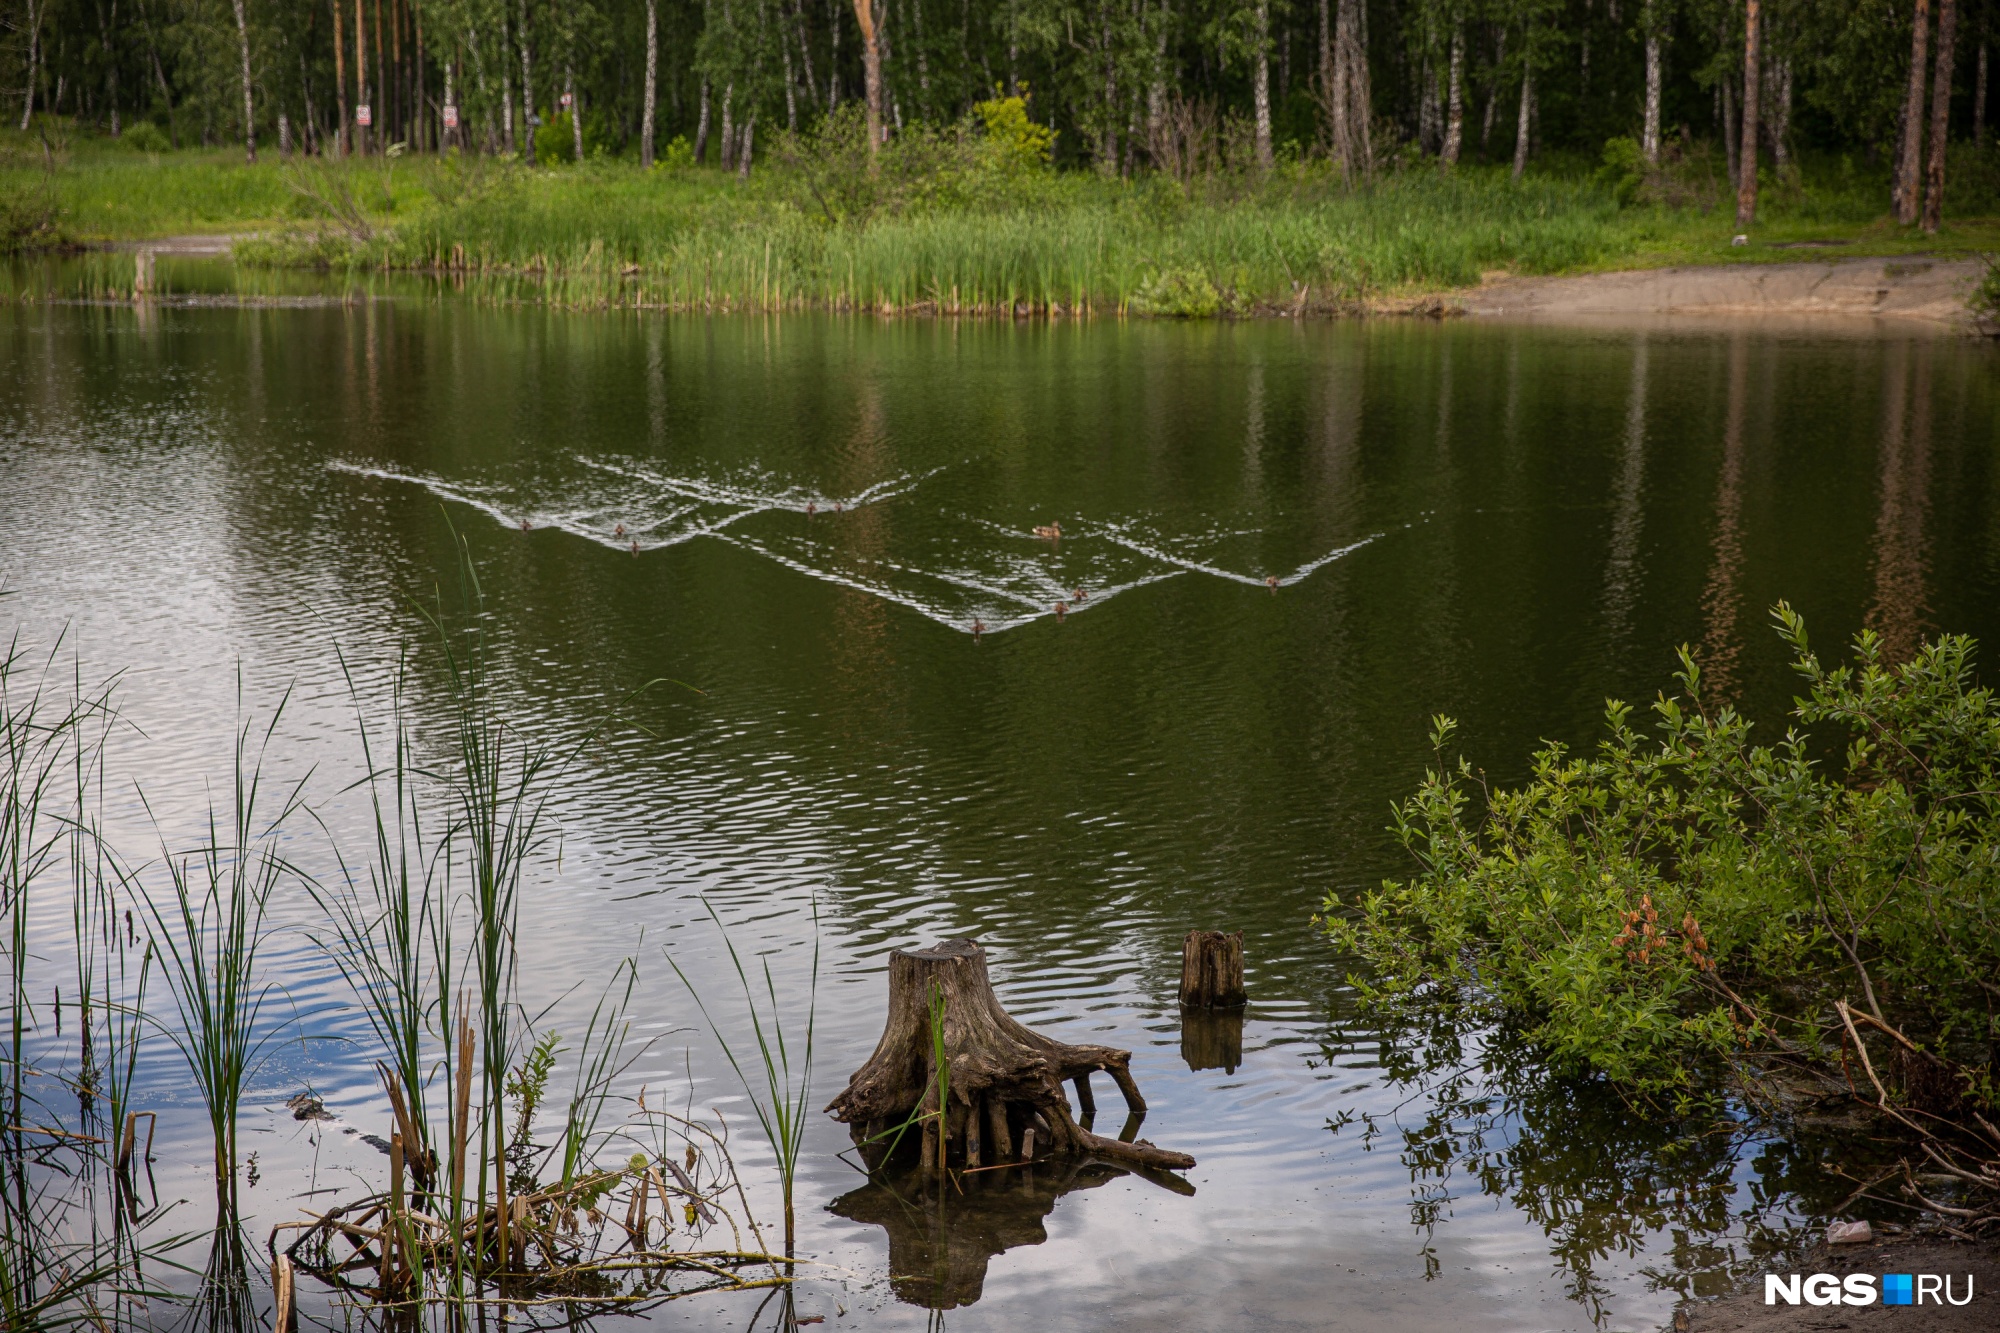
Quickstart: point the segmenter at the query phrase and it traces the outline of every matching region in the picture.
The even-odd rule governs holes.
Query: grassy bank
[[[1181,180],[1163,174],[1122,181],[997,158],[985,140],[915,135],[871,177],[851,146],[824,141],[778,149],[749,178],[684,164],[646,172],[619,160],[533,170],[487,159],[243,163],[234,152],[145,153],[79,140],[53,159],[22,141],[0,158],[0,185],[16,214],[40,207],[48,223],[28,239],[83,246],[191,233],[237,234],[237,258],[258,267],[413,270],[454,274],[490,296],[583,307],[633,305],[712,309],[1049,310],[1193,315],[1278,309],[1321,311],[1476,283],[1491,270],[1542,275],[1683,263],[1766,262],[1818,254],[1974,253],[2000,248],[2000,156],[1964,153],[1950,225],[1933,237],[1888,220],[1886,182],[1845,162],[1817,162],[1768,189],[1760,221],[1740,247],[1717,165],[1699,149],[1651,178],[1590,162],[1553,163],[1517,182],[1503,169],[1406,170],[1351,189],[1320,163],[1285,163],[1267,177],[1218,170]]]

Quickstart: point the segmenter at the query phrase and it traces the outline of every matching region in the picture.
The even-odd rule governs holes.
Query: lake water
[[[1648,701],[1692,644],[1720,695],[1775,725],[1792,687],[1768,608],[1788,598],[1828,649],[1870,626],[1899,651],[1940,628],[2000,637],[2000,483],[1993,348],[1911,327],[1673,323],[1561,328],[1459,322],[1007,324],[554,313],[410,296],[284,307],[0,306],[0,632],[76,652],[90,677],[123,671],[112,830],[142,858],[153,834],[130,783],[169,830],[191,828],[227,771],[237,709],[262,719],[288,689],[272,764],[308,780],[334,834],[356,844],[354,705],[335,648],[349,654],[365,708],[383,705],[399,643],[416,645],[415,713],[435,735],[437,674],[414,603],[452,573],[450,525],[467,538],[484,582],[511,722],[533,737],[575,744],[633,687],[657,685],[589,742],[556,796],[560,841],[535,868],[524,913],[524,995],[572,1034],[621,957],[638,960],[638,1023],[655,1041],[624,1082],[727,1117],[767,1220],[774,1197],[745,1099],[665,955],[703,986],[727,1032],[747,1037],[710,904],[739,948],[768,960],[796,1017],[820,949],[814,1104],[831,1099],[879,1035],[890,948],[975,935],[1014,1014],[1059,1036],[1127,1047],[1151,1107],[1144,1136],[1197,1156],[1190,1195],[1110,1172],[966,1194],[944,1218],[915,1218],[839,1156],[847,1130],[815,1115],[800,1180],[801,1252],[829,1265],[802,1283],[799,1312],[866,1329],[1657,1328],[1685,1294],[1715,1293],[1846,1195],[1843,1143],[1804,1124],[1788,1137],[1733,1121],[1667,1126],[1507,1055],[1434,1049],[1373,1030],[1311,920],[1322,901],[1408,869],[1385,825],[1428,763],[1428,718],[1457,716],[1466,753],[1505,782],[1540,737],[1592,742],[1606,695]],[[292,1027],[258,1075],[244,1125],[250,1234],[387,1176],[365,1134],[388,1134],[369,1030],[304,928],[311,905],[289,892],[268,957]],[[149,1043],[138,1101],[162,1113],[156,1188],[199,1225],[210,1195],[201,1108],[171,1047]],[[1191,926],[1245,931],[1251,1001],[1242,1032],[1184,1029],[1175,1001],[1180,938]],[[659,1311],[666,1326],[744,1327],[754,1303],[738,1298]],[[281,1102],[309,1085],[340,1119],[295,1123]],[[60,960],[67,904],[38,911],[42,957]]]

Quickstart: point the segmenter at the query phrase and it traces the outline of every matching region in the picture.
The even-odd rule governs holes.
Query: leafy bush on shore
[[[1440,717],[1433,735],[1440,764],[1399,811],[1395,828],[1420,865],[1416,877],[1326,908],[1326,930],[1367,966],[1358,983],[1377,1005],[1433,997],[1516,1028],[1570,1072],[1598,1075],[1640,1095],[1681,1094],[1743,1056],[1776,1056],[1836,1070],[1850,1031],[1837,1006],[1906,1033],[1925,1054],[1910,1052],[1905,1077],[1902,1096],[1947,1119],[1995,1100],[2000,1031],[2000,701],[1972,678],[1973,641],[1945,635],[1902,664],[1887,663],[1873,634],[1858,636],[1853,666],[1826,667],[1809,647],[1802,618],[1781,603],[1775,614],[1808,689],[1784,737],[1757,745],[1744,718],[1703,698],[1700,670],[1684,653],[1678,695],[1655,702],[1657,740],[1643,737],[1624,703],[1607,705],[1609,735],[1589,758],[1550,742],[1534,756],[1531,779],[1517,790],[1488,790],[1468,761],[1444,762],[1453,724]],[[1805,730],[1824,723],[1847,742],[1838,763],[1821,762],[1829,739]]]

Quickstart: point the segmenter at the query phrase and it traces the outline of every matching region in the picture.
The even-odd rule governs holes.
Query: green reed
[[[342,874],[338,888],[309,885],[330,933],[315,938],[347,980],[388,1059],[399,1098],[399,1128],[421,1185],[429,1187],[436,1160],[436,1142],[427,1105],[431,1070],[426,1037],[433,1034],[445,1047],[444,1060],[449,1088],[448,998],[455,988],[450,914],[442,882],[448,848],[427,830],[406,711],[407,657],[397,663],[386,754],[381,754],[349,662],[343,652],[338,656],[354,707],[365,772],[355,785],[366,789],[372,821],[369,860],[358,876],[335,848]]]
[[[271,898],[281,881],[306,878],[279,853],[282,829],[304,809],[303,778],[288,789],[280,787],[269,809],[265,764],[273,735],[285,708],[281,701],[259,735],[254,723],[243,719],[235,729],[231,799],[225,810],[210,806],[205,837],[192,849],[178,850],[163,845],[159,866],[167,881],[165,893],[141,893],[179,1024],[156,1023],[184,1057],[207,1113],[213,1149],[219,1228],[235,1225],[238,1119],[245,1085],[274,1037],[262,1020],[273,987],[257,966]]]
[[[820,957],[815,904],[815,933],[803,1038],[787,1042],[783,1005],[779,1002],[768,960],[762,961],[763,1001],[759,999],[732,938],[711,904],[704,899],[702,904],[721,935],[737,975],[757,1047],[757,1057],[763,1077],[759,1087],[709,1011],[699,990],[669,954],[666,959],[690,994],[738,1078],[774,1154],[781,1184],[785,1230],[785,1254],[793,1255],[796,1235],[794,1193],[806,1119],[809,1112]]]
[[[6,917],[8,1020],[0,1147],[0,1320],[7,1328],[42,1329],[104,1324],[103,1307],[156,1293],[140,1272],[141,1258],[157,1258],[186,1239],[142,1245],[118,1204],[126,1192],[120,1176],[107,1235],[92,1197],[95,1181],[116,1171],[117,1127],[130,1099],[148,963],[142,958],[136,987],[127,987],[126,952],[117,930],[116,895],[120,875],[100,832],[103,766],[107,735],[117,720],[112,683],[88,691],[77,677],[62,686],[54,669],[62,639],[45,655],[31,655],[17,635],[0,653],[0,909]],[[78,1055],[74,1068],[49,1041],[30,996],[30,903],[38,889],[54,887],[67,868],[74,952],[65,1003],[58,1001],[49,1026],[61,1033],[61,1009],[73,1012]],[[56,1093],[73,1093],[79,1119],[70,1127]],[[29,1079],[46,1092],[29,1093]]]

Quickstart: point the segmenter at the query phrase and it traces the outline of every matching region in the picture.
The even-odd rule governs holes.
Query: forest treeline
[[[1540,154],[1599,154],[1615,139],[1652,162],[1707,143],[1753,206],[1758,173],[1738,172],[1746,152],[1780,178],[1801,149],[1851,154],[1863,169],[1893,168],[1899,216],[1915,221],[1946,135],[1984,139],[1993,0],[999,0],[293,0],[3,0],[0,78],[23,130],[39,112],[138,140],[336,154],[459,149],[539,160],[627,154],[649,165],[667,151],[746,170],[775,129],[803,129],[848,102],[863,106],[878,143],[912,125],[956,122],[984,99],[1025,93],[1032,116],[1053,128],[1056,160],[1118,174],[1161,165],[1203,134],[1265,168],[1292,156],[1320,156],[1351,176],[1420,160],[1512,162],[1517,173]]]

